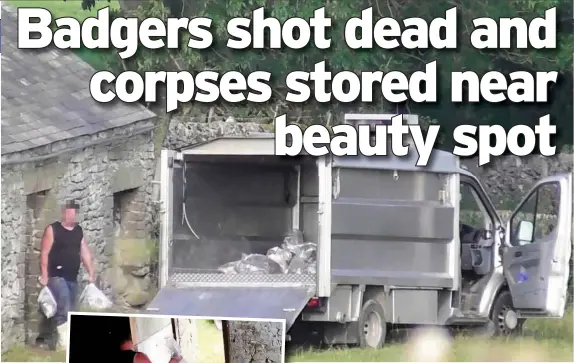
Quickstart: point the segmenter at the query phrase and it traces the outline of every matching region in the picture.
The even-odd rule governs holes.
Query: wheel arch
[[[383,309],[384,317],[387,322],[391,322],[393,316],[392,305],[390,299],[390,290],[382,286],[366,286],[362,298],[362,304],[365,304],[369,299],[376,300],[380,304]]]
[[[495,293],[496,294],[493,294],[491,299],[490,299],[487,312],[488,312],[488,317],[491,317],[492,311],[494,307],[496,301],[500,295],[504,292],[510,292],[508,285],[505,280],[498,288]]]
[[[507,281],[502,274],[496,274],[492,276],[486,285],[482,293],[482,297],[478,309],[478,313],[482,316],[486,317],[490,317],[490,316],[494,303],[499,295],[504,289],[508,289]]]

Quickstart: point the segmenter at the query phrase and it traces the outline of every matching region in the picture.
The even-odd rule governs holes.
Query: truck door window
[[[542,185],[533,192],[514,215],[510,223],[510,241],[513,246],[519,246],[543,241],[552,234],[556,225],[558,218],[560,195],[560,188],[558,183],[549,183]],[[532,238],[523,238],[519,236],[519,230],[522,221],[529,222],[533,227]]]
[[[471,185],[463,182],[460,186],[460,223],[474,229],[492,229],[493,224],[492,219],[488,213],[478,194]]]

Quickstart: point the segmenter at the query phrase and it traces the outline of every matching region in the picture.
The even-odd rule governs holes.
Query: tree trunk
[[[227,345],[229,357],[229,362],[277,363],[282,362],[283,346],[283,324],[279,322],[257,322],[235,321],[228,321],[228,330]]]

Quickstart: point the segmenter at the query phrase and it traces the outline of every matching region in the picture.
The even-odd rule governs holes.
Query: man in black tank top
[[[91,253],[84,237],[82,228],[77,223],[77,212],[80,206],[74,201],[67,201],[62,210],[62,220],[51,224],[46,227],[42,238],[40,266],[41,270],[40,282],[42,286],[47,286],[53,294],[57,304],[57,310],[55,315],[52,319],[56,328],[58,337],[57,343],[62,349],[67,347],[68,312],[75,309],[77,290],[77,278],[81,262],[83,263],[89,275],[89,281],[94,283],[95,279]]]

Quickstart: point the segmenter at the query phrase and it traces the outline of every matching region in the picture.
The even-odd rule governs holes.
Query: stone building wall
[[[25,300],[24,308],[26,341],[31,341],[37,337],[33,334],[37,331],[47,327],[47,325],[39,325],[44,323],[37,309],[37,302],[39,290],[38,285],[38,278],[40,275],[40,254],[39,254],[43,232],[46,225],[59,218],[59,213],[57,203],[54,197],[44,191],[31,194],[26,197],[27,207],[25,243],[23,245],[25,256],[24,260],[25,274],[24,296]]]
[[[33,150],[11,158],[33,158],[49,153],[57,155],[48,160],[13,164],[2,164],[2,317],[1,321],[3,334],[2,353],[11,346],[36,338],[40,318],[37,311],[40,239],[46,225],[59,218],[59,204],[63,199],[73,198],[78,200],[81,206],[80,221],[93,254],[98,275],[98,286],[120,306],[141,307],[153,297],[157,288],[157,279],[155,275],[158,253],[155,217],[158,207],[154,201],[153,180],[158,180],[154,134],[150,132],[117,141],[113,140],[132,131],[116,129],[90,137],[77,138],[66,143],[56,143],[42,150]],[[218,122],[210,123],[191,123],[175,119],[170,124],[164,145],[171,148],[178,148],[228,135],[238,136],[263,131],[262,125]],[[72,153],[65,153],[65,148],[76,147],[105,139],[109,142],[78,149]],[[87,277],[82,268],[80,289],[85,285]]]
[[[503,210],[513,210],[526,194],[540,178],[562,172],[573,172],[574,154],[570,153],[561,153],[555,156],[549,157],[534,155],[523,157],[512,156],[511,155],[494,158],[492,162],[479,168],[476,159],[463,159],[461,163],[478,177],[497,208]]]
[[[94,258],[100,288],[116,300],[121,298],[113,287],[110,271],[113,271],[115,250],[122,245],[121,235],[116,237],[114,227],[114,197],[127,192],[127,198],[122,200],[129,219],[122,222],[132,248],[137,241],[143,247],[148,245],[147,237],[151,228],[152,190],[155,167],[153,132],[148,131],[119,141],[98,144],[68,153],[62,153],[48,160],[2,165],[2,286],[2,330],[3,334],[2,351],[14,344],[22,344],[26,338],[33,339],[37,333],[38,325],[37,303],[40,239],[46,225],[59,219],[61,201],[70,198],[78,200],[81,209],[79,219]],[[80,291],[87,279],[86,271],[80,271]],[[102,134],[95,137],[112,140],[111,134]],[[34,157],[33,151],[21,157]]]

